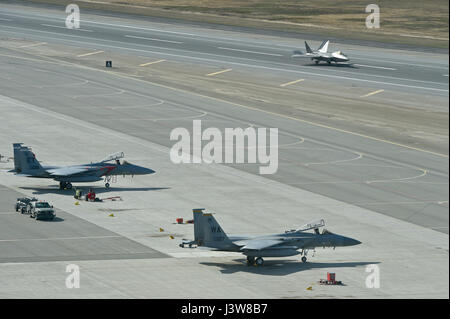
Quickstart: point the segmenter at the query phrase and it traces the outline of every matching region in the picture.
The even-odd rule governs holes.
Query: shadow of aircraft
[[[321,263],[311,262],[303,263],[297,260],[265,260],[264,266],[260,267],[254,266],[248,266],[245,259],[235,259],[233,263],[224,263],[202,262],[199,264],[215,267],[221,267],[220,272],[224,274],[232,274],[236,272],[245,272],[254,274],[276,276],[283,276],[302,271],[319,268],[343,268],[365,266],[371,264],[379,264],[379,262],[339,262]]]
[[[81,187],[77,187],[77,189],[81,189],[83,192],[83,196],[89,192],[89,189],[93,189],[97,195],[112,192],[122,192],[137,191],[135,192],[144,191],[156,191],[170,189],[170,187],[138,187],[134,188],[124,187],[112,187],[108,188],[100,187],[97,188],[93,186],[85,186]],[[74,196],[75,192],[75,187],[72,189],[66,189],[62,190],[56,185],[52,186],[42,187],[20,187],[21,189],[28,190],[33,190],[33,195],[57,194],[62,195],[70,196]]]
[[[318,64],[312,63],[304,64],[304,66],[321,67],[325,67],[330,68],[328,67],[343,68],[348,68],[359,69],[359,67],[354,65],[355,64],[347,63],[333,63],[329,64],[325,62],[323,62]]]
[[[55,216],[54,219],[50,220],[46,219],[39,220],[39,222],[47,222],[51,223],[56,222],[63,222],[64,220],[64,219],[57,216]]]

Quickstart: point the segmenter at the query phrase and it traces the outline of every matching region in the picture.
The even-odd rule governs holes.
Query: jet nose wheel
[[[107,182],[105,185],[106,188],[109,188],[110,186],[109,182],[108,184]]]
[[[301,259],[302,262],[305,263],[307,262],[307,259],[304,255]]]
[[[263,266],[264,262],[263,258],[259,257],[257,259],[256,257],[255,264],[258,266]]]
[[[68,189],[72,189],[72,185],[70,182],[66,184],[66,188]]]

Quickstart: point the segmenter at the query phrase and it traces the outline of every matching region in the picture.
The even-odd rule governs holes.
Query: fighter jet
[[[252,265],[261,266],[265,263],[263,257],[285,257],[297,255],[302,255],[301,261],[306,263],[308,250],[314,249],[317,247],[332,247],[351,246],[361,244],[358,240],[332,233],[324,229],[321,233],[319,229],[325,226],[323,219],[309,223],[296,230],[289,230],[279,234],[259,236],[247,236],[243,235],[237,236],[228,236],[220,226],[212,214],[202,212],[204,208],[193,210],[194,220],[194,241],[183,240],[179,247],[207,247],[213,250],[239,252],[247,256],[247,264]],[[315,230],[309,233],[308,230]]]
[[[328,54],[328,46],[330,41],[328,40],[322,43],[317,50],[313,51],[305,40],[306,55],[301,51],[294,51],[293,58],[309,58],[317,64],[321,61],[326,61],[329,65],[332,62],[338,63],[339,62],[348,62],[349,58],[345,54],[340,51],[336,51]]]
[[[110,182],[118,175],[142,175],[156,173],[151,169],[131,164],[125,161],[120,162],[120,159],[124,157],[124,152],[119,152],[111,155],[99,162],[87,164],[67,166],[42,166],[36,158],[30,147],[23,146],[23,143],[13,143],[14,155],[14,169],[8,172],[13,172],[18,176],[41,178],[50,178],[59,182],[60,189],[72,189],[72,182],[94,182],[104,180],[106,189],[110,187]]]

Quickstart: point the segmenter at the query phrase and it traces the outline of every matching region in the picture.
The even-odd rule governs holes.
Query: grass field
[[[224,24],[279,29],[290,31],[307,32],[341,37],[346,35],[352,38],[374,40],[403,43],[417,43],[430,44],[448,48],[449,28],[449,5],[448,0],[349,0],[79,0],[72,1],[86,7],[102,6],[114,11],[124,10],[128,12],[158,16],[165,16],[197,21],[214,22]],[[377,4],[380,8],[381,19],[380,24],[380,29],[366,29],[365,20],[368,15],[365,11],[366,6],[372,3]],[[56,2],[51,0],[31,0],[38,2]]]
[[[385,32],[442,38],[448,38],[449,26],[449,4],[447,0],[397,0],[393,1],[349,0],[285,0],[281,1],[271,0],[107,0],[108,2],[146,6],[163,9],[216,14],[294,23],[319,25],[334,28],[366,31],[365,22],[367,14],[364,10],[368,4],[373,3],[379,5],[381,13],[381,31]]]

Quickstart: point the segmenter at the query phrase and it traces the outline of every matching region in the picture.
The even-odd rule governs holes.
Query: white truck
[[[32,201],[28,206],[28,214],[29,212],[31,218],[35,218],[37,220],[53,220],[56,216],[52,205],[45,201]]]

